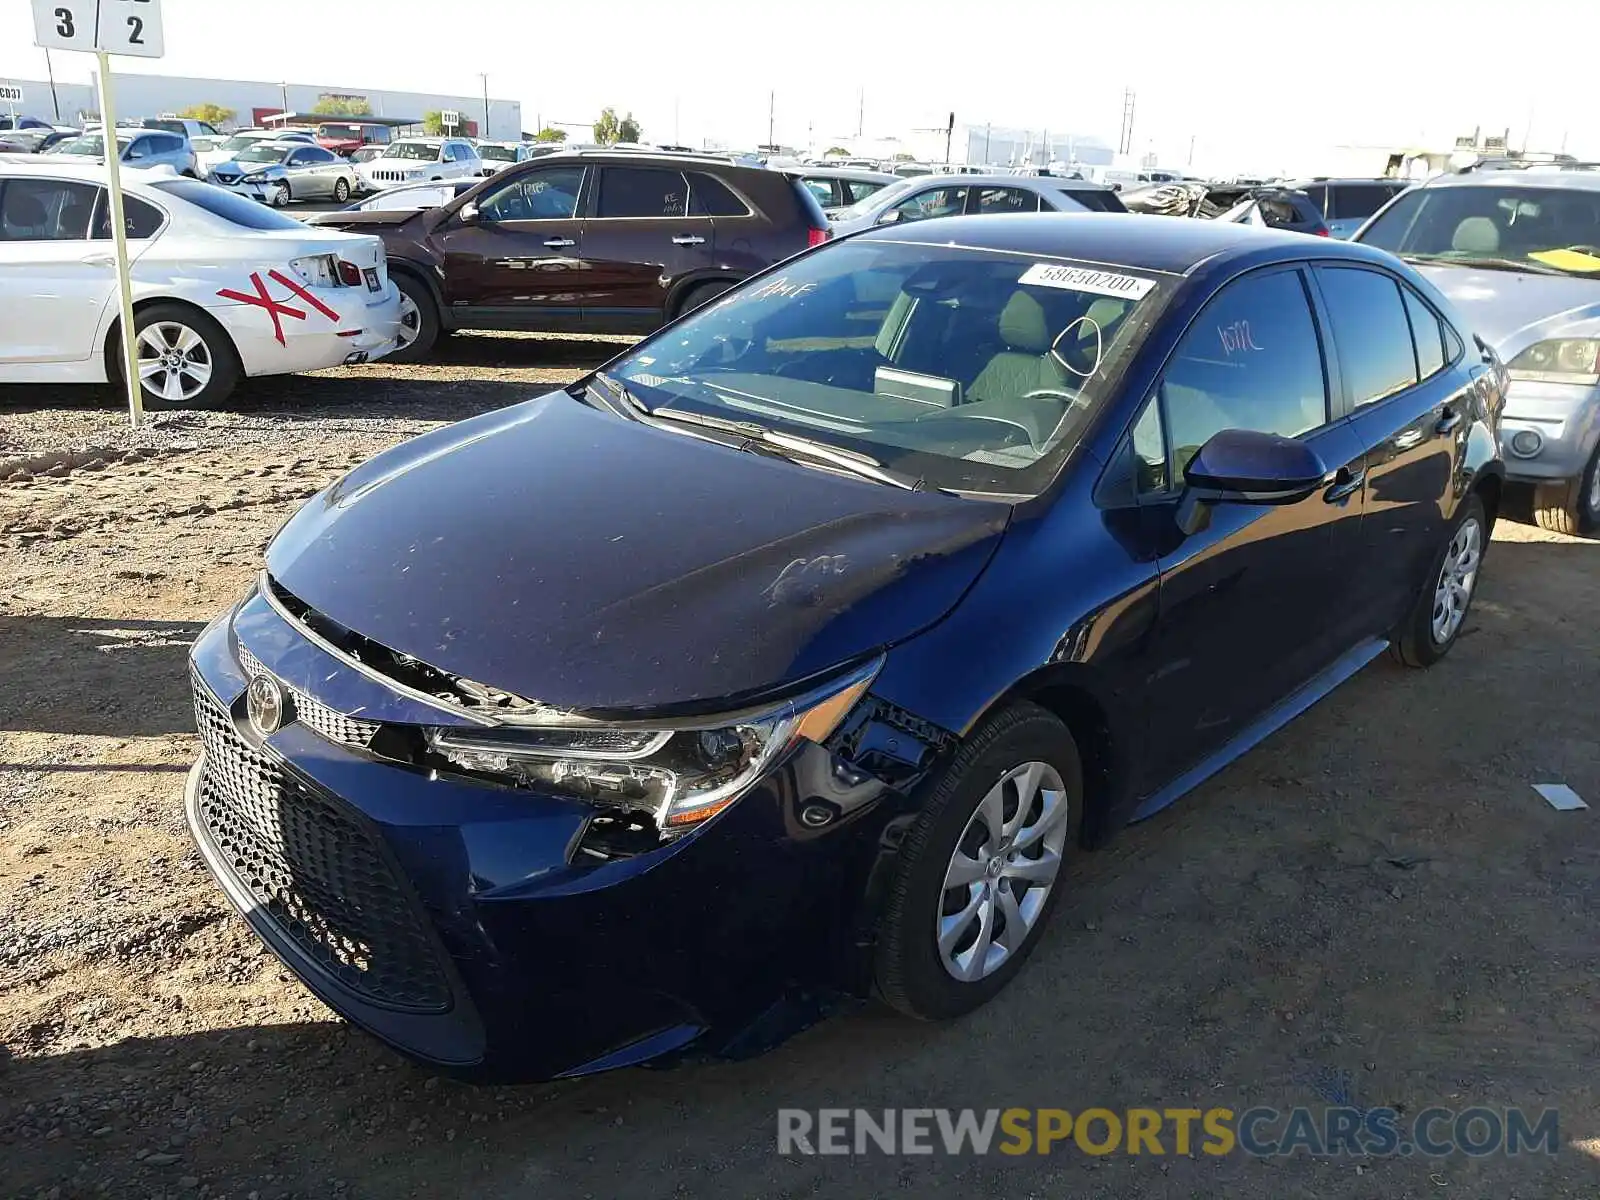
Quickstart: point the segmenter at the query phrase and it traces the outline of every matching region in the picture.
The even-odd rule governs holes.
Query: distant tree
[[[631,143],[637,143],[643,141],[643,131],[641,125],[630,112],[623,118],[618,127],[618,136],[616,140]]]
[[[181,118],[197,120],[219,128],[234,121],[237,115],[235,110],[213,103],[208,102],[191,106],[180,111],[177,115]]]
[[[827,149],[824,153],[825,157],[829,156],[850,157],[852,153],[846,148],[838,146],[834,146]]]
[[[542,143],[560,143],[566,141],[568,137],[566,131],[557,128],[546,126],[535,134],[534,141]]]
[[[620,123],[614,108],[606,106],[592,127],[592,134],[595,142],[600,145],[608,145],[612,144],[620,139],[619,127]]]
[[[371,105],[367,100],[357,97],[346,98],[326,96],[319,99],[311,108],[311,112],[316,115],[362,117],[372,115]]]
[[[442,110],[428,110],[423,113],[423,127],[426,134],[432,136],[439,136],[444,135],[446,131],[442,118]]]

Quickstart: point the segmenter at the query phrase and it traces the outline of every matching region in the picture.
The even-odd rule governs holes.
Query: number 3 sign
[[[119,55],[158,58],[165,52],[159,0],[32,0],[37,45],[48,48],[91,52],[100,51]]]

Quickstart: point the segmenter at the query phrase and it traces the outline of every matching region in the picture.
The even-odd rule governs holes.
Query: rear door
[[[1161,597],[1150,679],[1151,763],[1156,778],[1171,779],[1224,744],[1353,646],[1350,599],[1358,573],[1361,450],[1353,434],[1332,404],[1338,381],[1323,353],[1324,334],[1314,315],[1302,269],[1290,267],[1255,271],[1226,285],[1198,315],[1169,359],[1153,400],[1160,417],[1146,413],[1135,427],[1135,447],[1147,462],[1138,473],[1161,571]],[[1224,502],[1213,507],[1208,527],[1183,536],[1173,517],[1183,489],[1183,469],[1203,443],[1222,429],[1248,429],[1301,439],[1314,448],[1329,468],[1328,486],[1296,504],[1273,506]]]
[[[579,214],[585,183],[585,168],[580,165],[553,165],[528,171],[507,172],[477,196],[477,220],[467,223],[454,214],[431,235],[444,260],[446,296],[453,324],[465,327],[552,330],[580,327],[584,296],[592,274],[583,255],[584,223]]]
[[[1416,292],[1392,275],[1368,267],[1323,265],[1314,272],[1336,343],[1350,421],[1364,452],[1363,576],[1374,597],[1373,635],[1388,633],[1408,611],[1423,573],[1445,534],[1456,471],[1465,452],[1470,378],[1450,367],[1462,357],[1463,348],[1448,326]]]
[[[689,182],[682,171],[661,167],[606,164],[598,168],[598,185],[591,190],[590,213],[584,227],[584,257],[591,271],[584,306],[586,322],[599,331],[648,332],[668,318],[667,301],[678,281],[706,272],[716,264],[714,218],[689,212]]]
[[[321,147],[305,146],[292,150],[285,162],[293,195],[298,198],[324,198],[332,194],[338,168],[343,161],[335,154]]]

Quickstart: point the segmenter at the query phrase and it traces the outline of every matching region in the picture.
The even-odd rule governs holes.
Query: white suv
[[[484,164],[475,147],[464,138],[398,140],[388,145],[380,156],[356,166],[364,191],[377,191],[400,184],[481,176]]]

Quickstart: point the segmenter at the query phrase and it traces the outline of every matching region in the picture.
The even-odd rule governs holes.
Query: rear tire
[[[205,313],[186,304],[163,302],[147,306],[135,314],[136,343],[141,363],[142,402],[150,410],[211,407],[222,402],[232,393],[242,373],[235,348],[223,327]],[[120,336],[114,335],[110,349],[113,381],[121,383],[125,376]]]
[[[347,180],[341,178],[336,181],[333,191],[333,199],[336,203],[343,204],[349,201],[351,193],[350,185]]]
[[[431,354],[440,335],[441,323],[437,306],[427,285],[415,277],[405,273],[395,273],[392,278],[402,297],[402,323],[405,331],[402,335],[402,345],[385,357],[390,361],[408,363],[423,361]]]
[[[1031,703],[1019,703],[994,716],[963,744],[900,845],[901,861],[880,921],[875,973],[878,992],[889,1005],[912,1017],[929,1020],[953,1018],[981,1006],[1007,985],[1033,951],[1066,884],[1083,817],[1082,766],[1070,732],[1054,715]]]
[[[695,285],[686,292],[678,307],[676,315],[681,316],[700,308],[723,294],[733,286],[732,282],[720,281]]]
[[[1473,493],[1463,503],[1432,563],[1401,634],[1391,644],[1391,655],[1401,664],[1415,668],[1427,668],[1445,656],[1459,637],[1475,593],[1489,539],[1489,525],[1481,498]]]
[[[1600,446],[1578,479],[1537,486],[1535,490],[1533,508],[1536,523],[1545,530],[1571,536],[1591,535],[1600,527]]]

